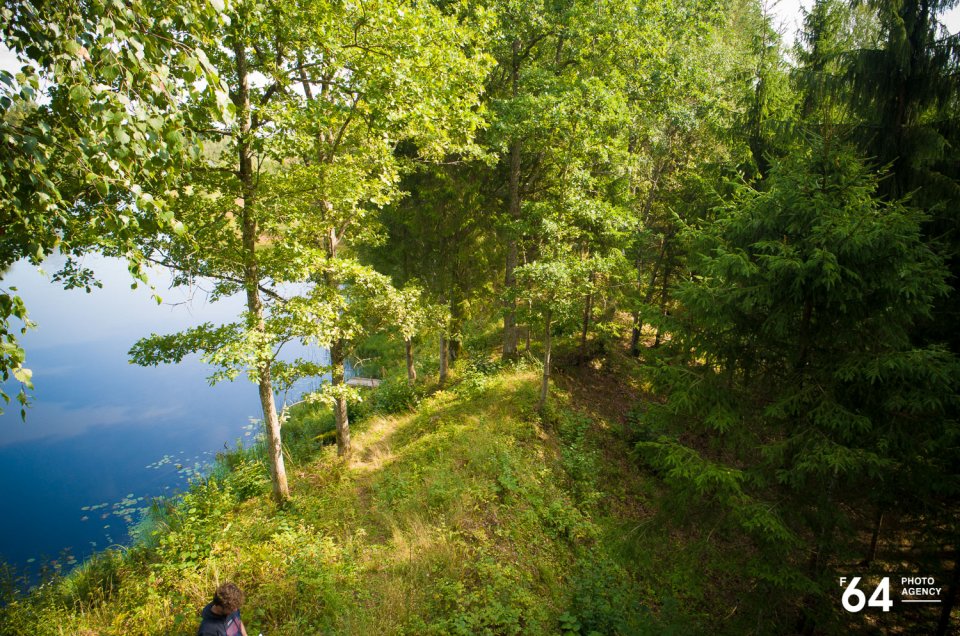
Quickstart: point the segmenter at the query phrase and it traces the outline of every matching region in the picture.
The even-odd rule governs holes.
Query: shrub
[[[194,482],[189,491],[184,494],[169,515],[166,530],[159,528],[153,532],[158,536],[156,571],[164,572],[186,570],[198,567],[211,552],[214,538],[220,534],[217,530],[225,525],[224,517],[235,507],[237,500],[228,480],[225,484],[215,478]]]
[[[486,390],[492,376],[500,372],[504,367],[504,363],[486,358],[471,358],[467,363],[462,373],[462,378],[460,383],[456,385],[455,392],[467,398],[479,396]]]
[[[246,500],[266,492],[270,482],[267,473],[267,468],[261,460],[249,460],[245,458],[236,464],[226,479],[230,490],[234,495],[238,502]]]
[[[406,380],[388,379],[380,384],[372,393],[369,398],[370,408],[377,413],[387,415],[411,410],[417,406],[423,397],[423,388],[418,385],[411,386]]]
[[[464,580],[439,582],[436,588],[435,597],[441,618],[425,628],[418,626],[417,633],[438,634],[462,636],[487,635],[517,635],[530,632],[529,626],[540,621],[544,607],[540,601],[528,588],[521,572],[512,566],[487,559],[482,559],[476,564],[474,573],[478,582],[475,586]]]
[[[644,619],[649,612],[637,603],[637,595],[629,588],[627,573],[605,555],[596,550],[592,550],[576,561],[571,605],[566,616],[574,618],[579,627],[579,631],[573,631],[569,619],[565,625],[561,616],[561,628],[576,634],[641,634]]]

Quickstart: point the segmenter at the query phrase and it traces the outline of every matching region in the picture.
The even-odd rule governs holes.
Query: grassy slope
[[[667,535],[649,520],[655,481],[631,467],[624,442],[615,434],[632,390],[589,368],[558,379],[561,387],[544,418],[535,414],[538,371],[519,367],[484,375],[474,372],[456,386],[426,398],[415,412],[368,419],[356,434],[353,460],[339,461],[329,446],[290,467],[293,503],[281,511],[268,500],[261,465],[241,462],[233,478],[196,488],[152,547],[132,549],[125,557],[108,555],[24,604],[9,608],[0,631],[13,634],[193,634],[198,613],[218,581],[233,580],[249,593],[243,613],[250,634],[425,634],[690,633],[707,614],[716,615],[723,601],[698,588],[705,554],[690,539]]]

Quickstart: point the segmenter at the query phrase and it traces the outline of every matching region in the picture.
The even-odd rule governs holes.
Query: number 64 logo
[[[854,577],[843,593],[841,601],[843,606],[847,611],[855,613],[861,611],[865,606],[881,608],[883,612],[889,612],[894,603],[890,598],[890,586],[889,577],[884,577],[875,589],[868,601],[865,593],[856,587],[861,580],[861,577]],[[845,584],[847,577],[840,577],[841,586]]]

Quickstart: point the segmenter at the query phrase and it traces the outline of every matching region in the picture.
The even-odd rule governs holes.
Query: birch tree
[[[376,210],[398,196],[399,167],[393,150],[400,141],[415,143],[424,159],[441,156],[450,146],[470,147],[473,132],[482,122],[477,104],[480,82],[487,68],[486,57],[471,50],[472,35],[455,14],[445,14],[430,5],[410,5],[388,1],[358,4],[233,2],[228,8],[222,46],[207,50],[207,62],[229,86],[234,119],[208,120],[199,131],[209,138],[210,151],[185,174],[178,189],[177,209],[186,223],[184,233],[166,235],[143,246],[150,258],[181,272],[180,283],[199,275],[217,280],[214,297],[243,292],[247,309],[237,322],[224,326],[206,325],[186,333],[146,338],[131,353],[140,364],[175,361],[194,350],[221,367],[213,379],[232,378],[245,370],[258,387],[266,430],[275,498],[283,502],[289,495],[283,463],[280,426],[273,395],[278,349],[291,339],[330,348],[330,364],[324,370],[300,360],[282,367],[286,380],[320,371],[331,372],[332,381],[325,392],[333,401],[339,454],[349,455],[350,443],[345,376],[346,352],[356,331],[349,310],[351,288],[377,277],[351,255],[351,243],[377,239]],[[293,295],[285,284],[303,283]]]

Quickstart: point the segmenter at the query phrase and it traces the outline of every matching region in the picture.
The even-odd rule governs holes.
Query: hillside
[[[3,5],[0,74],[0,407],[25,420],[33,402],[107,456],[99,461],[72,435],[61,448],[103,470],[88,481],[125,486],[100,497],[62,470],[46,445],[56,426],[37,426],[30,446],[1,441],[8,514],[21,531],[0,556],[54,575],[25,598],[12,591],[19,579],[0,562],[0,634],[191,634],[216,583],[231,580],[247,590],[250,634],[847,634],[956,634],[960,586],[960,30],[956,0],[809,1],[785,23],[787,3],[750,0],[276,2],[237,0],[179,2],[50,0]],[[58,330],[47,370],[29,351],[31,294],[5,275],[16,266],[48,267],[57,287],[91,292],[102,284],[90,256],[121,257],[131,284],[164,303],[147,272],[155,266],[170,272],[172,287],[220,306],[213,319],[164,320],[154,333],[134,316],[102,305],[97,311],[138,332],[118,367],[204,363],[211,383],[246,377],[259,404],[234,415],[221,408],[192,423],[174,414],[200,411],[200,400],[156,383],[142,391],[110,389],[139,400],[125,407],[96,392],[127,375],[57,355],[91,335],[69,320]],[[208,453],[252,414],[263,420],[261,445],[227,454],[179,500],[154,503],[133,547],[107,551],[63,580],[45,552],[113,543],[110,523],[82,525],[115,494],[128,493],[120,510],[143,500],[116,470],[134,442],[144,451],[127,476],[172,457],[136,433],[178,430]],[[20,537],[67,529],[69,517],[97,537],[62,532],[34,550]],[[292,413],[276,402],[303,383],[312,390]],[[386,381],[372,390],[348,385],[357,370]],[[75,311],[67,300],[51,304],[66,319]],[[71,490],[55,516],[49,500]],[[161,426],[139,415],[171,413]]]
[[[269,498],[264,464],[239,454],[227,459],[234,472],[197,485],[147,542],[124,553],[107,553],[66,579],[9,608],[2,627],[6,634],[192,634],[198,622],[197,614],[218,582],[232,579],[248,593],[243,613],[250,634],[512,634],[665,633],[668,624],[695,620],[694,604],[677,601],[699,599],[692,581],[699,566],[695,551],[671,555],[671,565],[653,565],[668,547],[647,533],[652,482],[624,468],[628,450],[614,433],[620,424],[594,399],[587,410],[576,410],[571,394],[562,392],[543,419],[534,412],[539,371],[523,363],[507,368],[475,364],[451,389],[435,391],[413,411],[368,417],[358,428],[352,460],[341,461],[329,445],[315,451],[314,428],[322,418],[303,410],[284,431],[294,448],[291,470],[293,502],[279,510]],[[568,376],[561,381],[574,393],[587,388]],[[626,395],[614,391],[609,397],[627,402]]]

